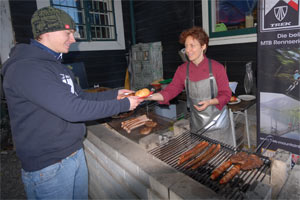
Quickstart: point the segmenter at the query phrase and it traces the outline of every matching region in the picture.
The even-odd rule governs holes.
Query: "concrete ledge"
[[[300,165],[295,165],[291,171],[289,172],[289,176],[287,181],[279,194],[278,199],[300,199]]]
[[[279,193],[286,181],[288,177],[288,173],[290,172],[291,166],[291,153],[287,151],[281,149],[277,149],[277,150],[274,157],[272,158],[271,167],[271,177],[272,193],[272,197],[273,199],[277,198],[277,197]]]
[[[89,174],[92,179],[89,184],[91,197],[97,199],[110,197],[114,198],[114,194],[107,194],[103,192],[95,191],[99,187],[103,187],[108,188],[112,187],[116,190],[122,191],[117,196],[118,199],[128,199],[131,195],[141,199],[154,198],[171,199],[175,198],[190,199],[208,198],[213,199],[220,199],[221,197],[207,187],[195,181],[191,178],[179,172],[148,153],[141,147],[115,131],[104,125],[100,125],[89,126],[86,142],[84,142],[89,170]],[[115,179],[112,181],[102,181],[98,187],[98,180],[104,176],[107,179]],[[101,166],[102,174],[96,171],[101,167],[97,167],[93,166]],[[107,183],[107,186],[101,185]]]

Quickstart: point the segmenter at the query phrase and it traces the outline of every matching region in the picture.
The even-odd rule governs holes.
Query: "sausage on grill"
[[[241,166],[242,165],[237,164],[239,165],[234,165],[227,174],[223,177],[222,178],[219,183],[222,184],[228,183],[234,176],[240,172]]]
[[[220,176],[223,172],[229,168],[232,164],[231,160],[229,158],[229,160],[224,162],[217,168],[213,171],[211,176],[209,177],[213,180],[214,180]]]
[[[185,162],[195,156],[201,152],[208,146],[208,142],[202,141],[202,142],[196,145],[195,147],[181,155],[178,161],[178,165],[179,165]]]
[[[206,141],[203,141],[199,143],[191,149],[187,151],[180,155],[179,159],[181,159],[187,156],[188,155],[192,154],[195,150],[201,147],[205,142]]]
[[[199,162],[195,164],[192,168],[193,169],[197,169],[199,167],[204,165],[211,159],[220,151],[221,146],[219,143],[212,152],[205,157]]]
[[[141,116],[127,120],[121,123],[121,127],[129,133],[134,129],[144,125],[147,121],[153,121],[146,116],[147,115],[143,115]]]
[[[194,160],[193,160],[188,163],[187,164],[185,167],[189,167],[194,165],[199,162],[204,158],[210,154],[215,149],[216,145],[214,144],[212,144],[206,151]]]
[[[128,126],[132,124],[137,123],[139,121],[148,121],[149,119],[146,115],[142,115],[142,116],[137,117],[121,122],[121,126],[122,128],[126,126]]]

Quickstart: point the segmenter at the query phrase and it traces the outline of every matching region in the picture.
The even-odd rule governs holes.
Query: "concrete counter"
[[[222,198],[209,188],[197,182],[191,178],[172,168],[150,154],[138,144],[131,141],[114,130],[105,124],[88,126],[87,138],[84,142],[85,151],[86,155],[89,172],[89,194],[92,199],[220,199]]]

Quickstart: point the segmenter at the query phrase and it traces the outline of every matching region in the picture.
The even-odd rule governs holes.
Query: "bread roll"
[[[135,93],[135,96],[142,97],[148,96],[150,94],[150,90],[146,88],[139,90]]]

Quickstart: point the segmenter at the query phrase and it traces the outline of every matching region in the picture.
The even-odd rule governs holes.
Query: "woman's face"
[[[195,40],[192,36],[188,36],[185,41],[185,50],[188,57],[190,61],[197,65],[202,61],[204,57],[203,53],[206,48],[206,45],[201,46],[200,42],[196,39]]]

